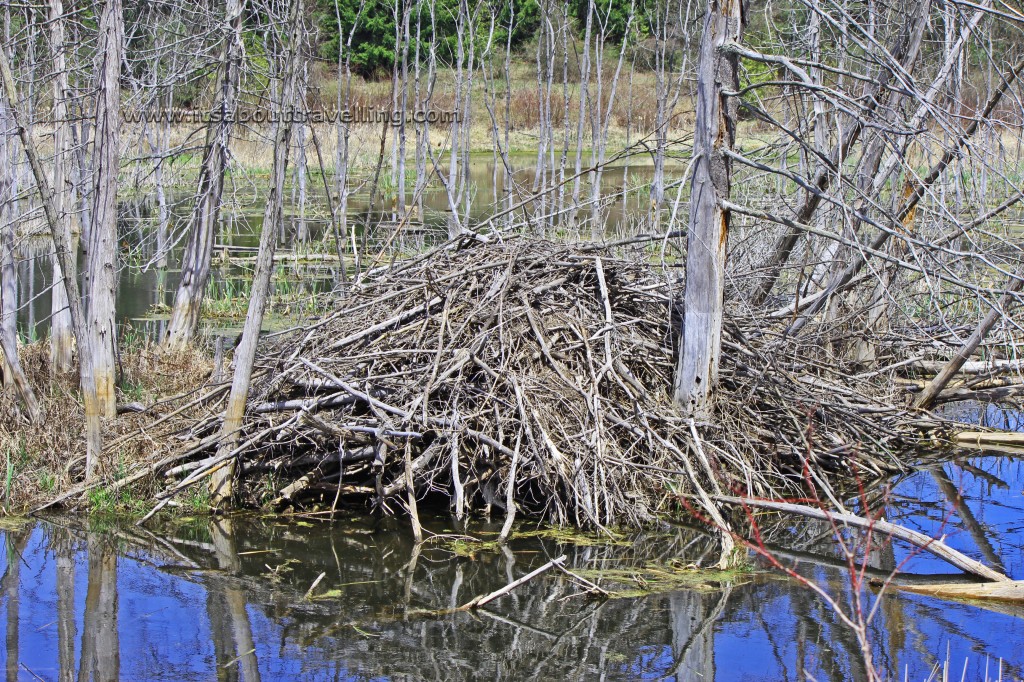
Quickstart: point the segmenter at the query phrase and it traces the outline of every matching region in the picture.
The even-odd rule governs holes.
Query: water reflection
[[[88,572],[82,631],[81,652],[77,679],[100,682],[120,679],[120,648],[118,624],[118,554],[113,544],[114,538],[97,533],[92,533],[87,536]]]
[[[574,570],[614,570],[627,581],[619,589],[643,588],[646,565],[679,566],[713,557],[713,543],[686,528],[640,536],[625,544],[567,544],[555,538],[520,538],[504,549],[465,543],[457,553],[437,542],[415,548],[405,527],[395,522],[345,518],[333,525],[269,517],[181,520],[152,532],[120,523],[57,517],[44,521],[0,524],[5,547],[2,588],[6,678],[59,680],[178,679],[256,680],[493,679],[861,680],[866,676],[855,635],[820,597],[793,581],[762,574],[700,580],[690,588],[664,594],[599,601],[587,596],[567,577],[549,573],[476,613],[436,613],[498,588],[563,552]],[[1014,577],[1023,571],[1024,470],[1016,460],[976,457],[920,473],[898,483],[886,500],[888,517],[927,531],[945,519],[947,541],[974,557],[999,560]],[[982,679],[987,664],[992,678],[1001,658],[1004,680],[1022,674],[1024,621],[1015,615],[903,593],[885,594],[870,628],[874,662],[894,677],[922,680],[947,657],[958,671],[967,661],[967,679]],[[778,553],[848,609],[852,596],[839,557],[822,524],[781,525],[762,529],[780,545]],[[884,543],[868,550],[868,574],[882,577],[907,558],[910,548]],[[437,518],[426,526],[431,533],[493,537],[499,528],[478,522],[463,529]],[[910,558],[906,571],[943,574],[950,570],[925,554]],[[320,574],[325,574],[308,600],[304,595]]]
[[[216,656],[218,680],[232,681],[243,679],[252,682],[259,682],[260,676],[252,630],[246,609],[246,596],[238,585],[225,581],[211,580],[207,590],[207,609]],[[235,537],[232,530],[232,520],[218,519],[210,522],[209,526],[214,554],[218,567],[230,575],[235,575],[242,569],[235,547]]]
[[[385,256],[419,250],[447,239],[452,217],[446,193],[439,187],[426,187],[415,207],[399,206],[396,200],[380,194],[372,207],[367,187],[347,199],[346,224],[353,234],[337,234],[330,218],[329,202],[322,182],[310,182],[301,206],[293,192],[277,239],[278,263],[289,270],[288,287],[299,286],[300,293],[329,291],[346,276],[351,276],[356,259],[351,243],[358,243],[365,261],[381,252]],[[150,314],[154,306],[170,305],[180,278],[181,251],[195,196],[193,188],[175,188],[158,197],[156,193],[125,199],[120,203],[118,233],[123,267],[119,276],[116,305],[121,324],[130,322],[134,333],[158,339],[165,320]],[[212,297],[245,295],[251,280],[251,270],[262,227],[265,197],[260,187],[238,185],[222,209],[210,286]],[[20,329],[28,338],[43,338],[48,332],[52,303],[49,287],[52,281],[51,244],[45,238],[29,238],[17,244],[19,316]],[[606,168],[600,177],[606,200],[601,212],[608,236],[631,230],[630,219],[647,211],[644,186],[651,179],[651,167],[633,164]],[[503,195],[507,172],[502,164],[487,156],[471,160],[468,170],[472,194],[468,214],[470,227],[484,222],[524,196],[517,194]],[[534,172],[535,157],[513,157],[511,176],[517,186],[528,187]],[[411,210],[410,219],[402,222],[406,207]],[[344,263],[337,261],[339,250]]]

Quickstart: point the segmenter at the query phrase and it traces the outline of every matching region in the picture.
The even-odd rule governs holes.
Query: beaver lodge
[[[415,515],[417,502],[448,505],[458,517],[477,509],[511,516],[520,513],[555,523],[601,528],[643,525],[670,511],[717,512],[711,498],[721,495],[764,497],[832,495],[831,484],[874,478],[903,467],[899,452],[931,441],[943,422],[902,409],[906,392],[894,387],[888,372],[875,385],[832,357],[822,328],[797,337],[783,335],[784,325],[730,310],[725,326],[720,384],[710,420],[684,419],[669,395],[678,342],[677,271],[653,267],[646,242],[604,248],[513,238],[487,243],[469,236],[370,275],[340,299],[335,310],[303,326],[263,338],[237,449],[217,454],[226,384],[217,384],[190,404],[204,404],[204,416],[167,421],[141,431],[136,439],[175,444],[156,453],[146,470],[125,480],[151,475],[166,482],[157,508],[231,462],[237,462],[235,496],[255,505],[374,509]],[[893,335],[901,357],[917,352],[906,336]]]

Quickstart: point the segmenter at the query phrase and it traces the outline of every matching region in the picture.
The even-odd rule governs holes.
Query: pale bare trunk
[[[635,0],[631,0],[623,41],[620,47],[618,60],[610,88],[607,107],[603,111],[601,94],[602,82],[601,72],[606,40],[605,34],[610,18],[611,7],[602,25],[602,30],[599,42],[601,48],[598,52],[598,94],[594,108],[593,137],[593,157],[595,169],[592,184],[592,239],[596,241],[605,238],[605,218],[601,205],[602,168],[605,161],[607,141],[617,90],[633,19],[635,7]]]
[[[578,115],[576,134],[576,150],[572,199],[573,211],[578,210],[580,193],[581,177],[581,172],[583,164],[583,134],[586,117],[586,109],[589,103],[590,53],[594,8],[592,0],[588,6],[580,69],[580,81]]]
[[[2,357],[3,385],[13,389],[30,420],[34,423],[40,416],[39,404],[20,363],[17,347],[17,274],[15,264],[15,231],[19,218],[19,204],[16,200],[14,178],[17,172],[15,167],[20,156],[9,134],[5,134],[0,147],[0,349]],[[6,106],[0,106],[0,126],[10,131],[13,118]]]
[[[724,279],[727,241],[730,215],[719,203],[729,198],[731,187],[731,164],[726,154],[734,145],[737,102],[735,98],[723,98],[722,90],[735,91],[738,87],[738,56],[721,48],[728,44],[739,44],[742,36],[742,10],[740,0],[709,0],[700,47],[697,86],[694,155],[688,235],[683,330],[675,382],[675,399],[686,413],[701,416],[706,414],[718,380],[724,300]]]
[[[68,207],[68,196],[65,166],[68,152],[68,126],[67,103],[68,79],[66,70],[63,5],[61,0],[51,0],[50,11],[51,50],[54,56],[54,147],[53,180],[54,202],[57,213],[64,215]],[[71,372],[73,359],[73,330],[68,304],[68,295],[64,283],[59,260],[55,255],[51,258],[53,274],[50,340],[51,366],[54,372],[62,373]]]
[[[297,0],[292,8],[288,44],[288,54],[284,68],[280,102],[277,109],[280,116],[275,117],[274,153],[272,165],[270,191],[265,210],[259,247],[247,315],[240,342],[234,353],[235,367],[231,390],[223,419],[218,457],[226,456],[233,451],[237,443],[245,409],[256,351],[270,289],[278,231],[282,222],[282,212],[289,148],[291,140],[293,112],[297,108],[294,96],[300,41],[302,37],[301,22],[303,0]],[[211,505],[216,508],[230,506],[233,495],[234,458],[226,460],[222,466],[212,474],[210,482]]]
[[[4,384],[12,387],[22,405],[29,420],[35,424],[41,416],[39,403],[20,363],[17,345],[17,281],[14,256],[14,221],[0,211],[0,222],[3,226],[0,232],[0,309],[2,317],[0,321],[0,347],[3,357]]]
[[[398,211],[398,220],[404,219],[406,214],[406,162],[407,130],[406,125],[409,89],[408,79],[409,67],[410,19],[411,6],[409,2],[403,2],[402,23],[401,63],[401,90],[399,100],[401,115],[398,132],[397,159],[397,189],[396,204]]]
[[[83,349],[80,355],[81,382],[84,394],[88,400],[87,382],[90,354],[84,351],[85,330],[85,320],[81,305],[77,277],[76,250],[71,241],[67,217],[56,210],[51,189],[29,128],[23,122],[16,106],[17,94],[9,62],[5,51],[0,48],[0,79],[3,85],[5,107],[12,117],[40,195],[45,217],[55,245],[55,253],[61,264],[65,287],[68,293],[68,307],[79,348]],[[87,449],[87,471],[97,455],[99,442],[91,439],[99,437],[98,429],[90,431],[87,424],[87,439],[90,445]]]
[[[119,168],[120,92],[120,77],[123,43],[122,9],[120,0],[107,0],[100,21],[99,43],[103,48],[98,57],[97,71],[98,85],[96,103],[93,164],[95,181],[92,200],[92,223],[87,240],[85,279],[87,342],[81,353],[89,353],[90,361],[83,385],[87,434],[87,449],[86,479],[94,475],[102,447],[102,419],[113,419],[116,415],[116,344],[115,301],[118,264],[117,227],[117,184]]]
[[[242,20],[244,0],[228,0],[225,19],[228,29],[222,54],[222,64],[213,112],[208,128],[196,202],[192,212],[189,236],[183,255],[181,278],[164,340],[164,346],[169,349],[179,349],[190,343],[198,328],[202,304],[209,278],[213,251],[220,214],[232,118],[235,112],[242,50]]]

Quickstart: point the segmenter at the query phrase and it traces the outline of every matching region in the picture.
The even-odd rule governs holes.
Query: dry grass
[[[73,487],[84,474],[84,413],[76,373],[58,374],[51,373],[48,342],[26,345],[21,350],[21,360],[43,408],[43,417],[36,425],[26,423],[10,393],[4,392],[0,399],[0,465],[6,474],[2,495],[3,510],[13,512],[29,509]],[[104,442],[110,446],[100,464],[100,477],[114,481],[135,465],[159,458],[178,445],[172,439],[126,438],[190,400],[186,397],[160,402],[198,389],[206,383],[212,366],[205,354],[194,349],[168,354],[148,345],[122,352],[118,405],[134,402],[149,406],[147,412],[123,414],[105,425]],[[125,490],[119,499],[106,502],[130,502],[134,491]],[[197,416],[197,408],[183,412],[181,418]]]

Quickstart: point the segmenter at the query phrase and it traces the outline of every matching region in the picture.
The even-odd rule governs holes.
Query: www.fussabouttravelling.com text
[[[217,123],[222,122],[241,123],[269,123],[277,121],[299,123],[380,123],[389,122],[397,127],[401,122],[426,123],[449,123],[461,120],[461,112],[416,111],[408,113],[363,107],[357,109],[274,112],[263,110],[240,110],[235,112],[217,111],[200,111],[179,109],[155,111],[126,110],[121,113],[126,122]]]

